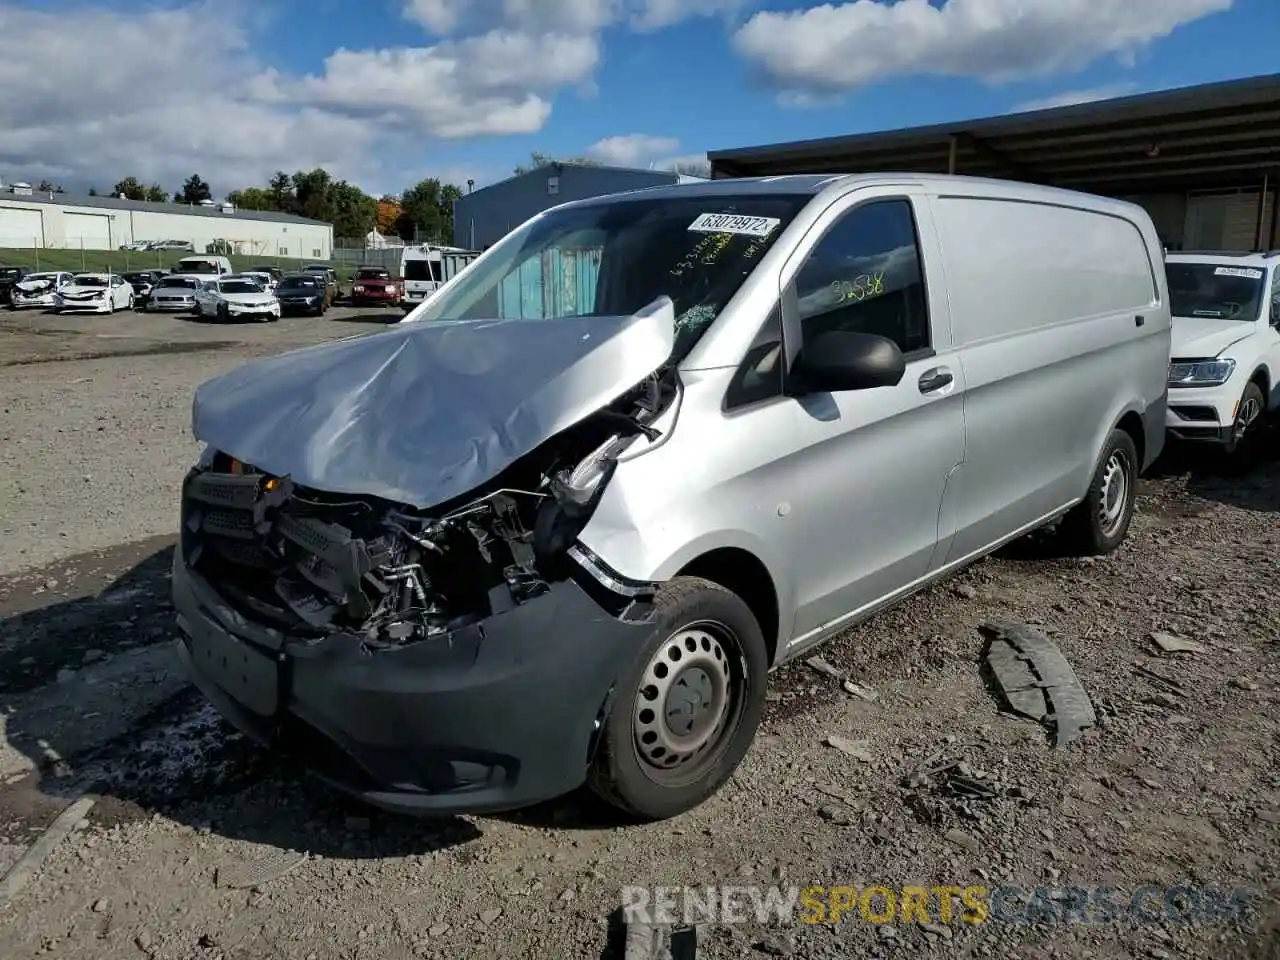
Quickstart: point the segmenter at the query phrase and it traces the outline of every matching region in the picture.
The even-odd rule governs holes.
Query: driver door
[[[792,403],[785,469],[793,515],[787,527],[787,551],[795,582],[794,645],[819,638],[916,586],[928,575],[939,543],[939,513],[948,476],[964,459],[963,371],[951,347],[949,316],[942,286],[940,257],[924,195],[906,187],[855,191],[828,208],[782,272],[782,301],[788,364],[821,334],[835,329],[876,334],[895,341],[906,358],[906,373],[896,386],[798,396]]]

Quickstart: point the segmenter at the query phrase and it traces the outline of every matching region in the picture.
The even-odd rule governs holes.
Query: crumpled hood
[[[23,280],[13,285],[16,289],[26,293],[44,293],[53,289],[54,283],[54,278],[46,278],[38,280]]]
[[[1172,321],[1172,345],[1171,354],[1173,358],[1214,358],[1226,348],[1256,332],[1256,324],[1247,321],[1212,318],[1174,317]]]
[[[249,363],[199,386],[194,397],[192,427],[195,438],[262,470],[326,492],[376,496],[424,509],[471,491],[552,436],[587,417],[650,375],[669,358],[674,344],[674,306],[665,296],[632,317],[407,322],[385,332],[332,342]]]
[[[110,289],[104,286],[81,286],[74,284],[68,284],[62,288],[61,292],[63,296],[74,297],[81,297],[101,294],[105,295]]]

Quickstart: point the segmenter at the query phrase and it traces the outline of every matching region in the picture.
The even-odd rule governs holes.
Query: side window
[[[795,282],[804,343],[833,330],[876,334],[895,341],[905,354],[931,347],[925,287],[911,203],[903,198],[870,202],[851,210],[828,231],[809,255]]]
[[[1272,270],[1272,281],[1270,293],[1270,321],[1271,325],[1280,328],[1280,266]]]

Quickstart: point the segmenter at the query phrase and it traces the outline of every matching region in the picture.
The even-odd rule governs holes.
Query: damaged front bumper
[[[195,683],[229,721],[251,738],[291,756],[324,781],[377,807],[422,815],[489,812],[528,806],[563,794],[582,784],[616,685],[642,651],[652,627],[649,604],[624,597],[607,610],[608,590],[582,568],[539,594],[480,620],[398,646],[375,646],[357,630],[340,630],[319,636],[268,624],[232,589],[216,583],[197,569],[200,544],[187,521],[173,565],[173,595],[181,636],[177,649]]]

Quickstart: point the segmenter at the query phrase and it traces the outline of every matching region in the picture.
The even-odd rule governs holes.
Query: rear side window
[[[956,346],[1014,334],[1069,321],[1139,312],[1157,302],[1159,289],[1143,235],[1134,223],[1116,216],[1049,204],[971,197],[941,197],[935,203],[935,220],[945,255],[953,334]]]
[[[844,331],[874,334],[893,340],[907,355],[931,347],[924,278],[911,205],[905,198],[870,202],[852,209],[831,227],[810,253],[795,282],[803,339],[806,344],[827,331]]]
[[[440,265],[439,261],[420,259],[409,259],[404,262],[404,279],[411,281],[440,281]]]

